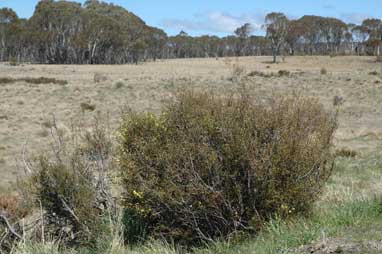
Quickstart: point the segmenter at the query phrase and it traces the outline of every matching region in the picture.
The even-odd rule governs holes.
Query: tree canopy
[[[0,61],[7,61],[11,59],[26,62],[61,64],[112,64],[135,63],[151,59],[205,57],[245,56],[260,55],[295,54],[360,54],[379,55],[382,44],[382,20],[376,19],[366,19],[360,24],[347,24],[340,20],[335,18],[307,15],[295,20],[290,20],[282,13],[271,13],[266,16],[264,27],[266,31],[266,36],[252,36],[253,29],[251,24],[247,23],[239,27],[226,37],[220,37],[208,35],[192,37],[184,31],[175,36],[169,36],[161,29],[147,25],[142,19],[120,6],[96,0],[88,0],[82,5],[76,2],[66,1],[40,0],[35,9],[33,16],[28,19],[21,19],[12,9],[6,8],[0,9]]]

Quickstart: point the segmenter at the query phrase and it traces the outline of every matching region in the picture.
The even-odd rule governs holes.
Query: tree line
[[[177,36],[168,36],[163,30],[149,26],[141,19],[122,7],[95,0],[88,0],[82,5],[76,2],[47,0],[42,0],[37,4],[33,16],[28,19],[19,18],[17,14],[11,9],[7,8],[0,9],[0,61],[11,61],[59,64],[112,64],[135,63],[141,61],[172,58],[216,57],[238,56],[273,55],[275,61],[277,55],[326,55],[333,54],[380,55],[382,44],[382,20],[376,19],[366,19],[360,24],[348,24],[335,18],[307,15],[295,20],[290,20],[282,13],[271,13],[266,16],[263,28],[266,32],[265,36],[253,36],[251,25],[247,23],[233,31],[232,35],[224,37],[212,36],[208,35],[193,37],[182,31]]]

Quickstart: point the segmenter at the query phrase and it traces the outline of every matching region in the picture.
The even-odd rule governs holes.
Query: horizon
[[[264,35],[261,25],[263,24],[265,15],[271,12],[282,12],[291,19],[295,19],[305,15],[314,15],[328,17],[334,17],[342,20],[347,23],[351,23],[360,24],[365,18],[382,18],[381,9],[379,0],[351,1],[339,0],[335,2],[324,0],[315,1],[314,3],[300,0],[287,1],[288,3],[275,0],[254,3],[249,0],[241,0],[239,4],[232,6],[232,2],[228,0],[212,0],[206,3],[201,0],[186,3],[172,0],[166,0],[159,2],[153,2],[149,0],[134,1],[128,2],[124,0],[107,0],[106,2],[121,6],[138,16],[147,24],[162,29],[169,35],[177,35],[180,31],[184,31],[192,36],[209,35],[216,35],[220,37],[232,35],[234,30],[245,23],[249,23],[253,26],[253,35]],[[0,3],[0,8],[11,8],[22,18],[30,18],[33,14],[35,7],[39,1],[37,0],[32,0],[25,4],[25,0],[2,0]],[[86,0],[76,0],[72,1],[83,4]]]

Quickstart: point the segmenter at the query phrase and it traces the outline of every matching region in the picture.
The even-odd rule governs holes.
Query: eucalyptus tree
[[[235,35],[239,38],[239,41],[236,54],[239,56],[241,55],[245,55],[245,50],[247,49],[248,45],[248,39],[253,30],[253,29],[250,23],[245,23],[243,26],[239,27],[234,31]]]
[[[0,10],[0,51],[1,49],[0,57],[0,61],[2,61],[6,60],[9,53],[14,53],[12,52],[13,44],[17,42],[15,40],[18,33],[17,32],[19,28],[19,20],[17,14],[11,9],[7,8],[3,8],[1,9]]]
[[[270,39],[271,43],[273,58],[273,62],[276,63],[278,53],[279,54],[280,54],[280,50],[283,46],[284,45],[287,34],[288,28],[288,18],[282,13],[278,13],[274,12],[266,15],[265,19],[265,23],[264,27],[266,28],[266,37]]]

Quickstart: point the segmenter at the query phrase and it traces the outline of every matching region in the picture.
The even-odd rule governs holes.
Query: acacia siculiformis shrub
[[[127,113],[120,128],[120,141],[119,164],[124,185],[124,198],[126,207],[145,220],[149,234],[153,237],[164,237],[181,244],[191,245],[200,243],[206,240],[226,237],[238,231],[256,232],[264,221],[276,215],[285,217],[297,214],[308,214],[323,185],[331,173],[333,158],[331,150],[333,134],[337,126],[335,113],[326,111],[317,100],[297,96],[277,98],[266,104],[259,104],[245,96],[225,98],[210,95],[187,92],[178,96],[175,101],[166,107],[160,116],[141,113]]]

